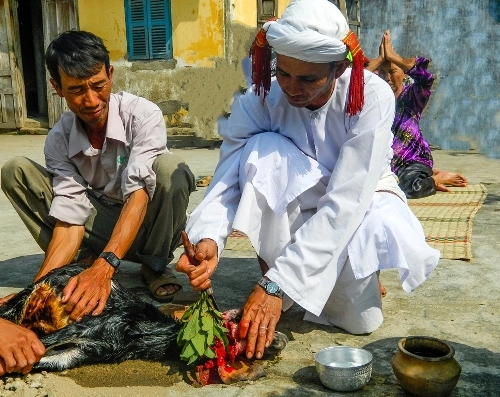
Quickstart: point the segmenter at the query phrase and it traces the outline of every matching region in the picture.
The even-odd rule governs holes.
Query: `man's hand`
[[[79,321],[87,314],[97,315],[101,314],[104,308],[111,291],[111,279],[115,270],[102,258],[98,258],[91,267],[85,270],[76,276],[72,277],[64,289],[62,303],[66,303],[66,309],[70,314],[70,320]]]
[[[45,353],[45,347],[32,331],[6,320],[0,318],[0,377],[6,373],[21,372],[24,374],[30,372],[34,364],[40,360]]]
[[[262,358],[265,348],[269,347],[273,340],[275,328],[281,315],[282,305],[282,299],[278,297],[272,296],[267,294],[262,287],[256,285],[246,302],[243,311],[242,319],[239,324],[239,338],[243,339],[247,338],[246,355],[250,360],[254,355],[258,359]]]
[[[183,253],[176,264],[176,271],[187,274],[191,285],[195,291],[202,291],[208,289],[211,285],[210,277],[214,272],[218,262],[218,251],[216,242],[210,239],[203,239],[193,246],[195,257],[200,264],[196,266],[191,263],[186,253]]]

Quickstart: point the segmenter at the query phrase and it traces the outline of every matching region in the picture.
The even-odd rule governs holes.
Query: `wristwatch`
[[[112,252],[102,252],[99,256],[99,258],[103,258],[104,259],[116,270],[117,270],[121,263],[120,259]]]
[[[273,281],[269,280],[265,278],[262,278],[258,281],[258,285],[262,287],[265,291],[267,294],[281,298],[283,298],[283,292],[277,283]]]

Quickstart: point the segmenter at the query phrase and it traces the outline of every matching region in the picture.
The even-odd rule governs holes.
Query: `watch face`
[[[279,290],[279,286],[274,282],[269,282],[266,287],[266,289],[270,294],[275,293]]]

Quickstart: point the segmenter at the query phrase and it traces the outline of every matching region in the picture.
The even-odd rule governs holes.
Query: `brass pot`
[[[400,339],[398,343],[398,351],[394,356],[391,363],[395,375],[403,389],[411,395],[419,397],[436,397],[447,396],[455,387],[461,373],[461,367],[454,357],[455,351],[453,347],[445,341],[431,337],[415,336]]]

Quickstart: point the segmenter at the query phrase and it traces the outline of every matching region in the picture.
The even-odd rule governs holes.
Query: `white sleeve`
[[[241,154],[245,144],[250,137],[258,133],[270,130],[270,116],[266,106],[250,89],[246,94],[238,98],[231,108],[231,114],[225,128],[220,131],[223,141],[221,148],[220,159],[209,187],[202,202],[197,206],[190,216],[186,229],[191,241],[196,242],[203,238],[211,238],[218,243],[219,259],[228,236],[232,231],[232,224],[241,196],[239,181],[239,171]]]
[[[333,170],[325,195],[319,200],[317,213],[299,228],[295,235],[295,240],[285,249],[266,275],[272,280],[277,282],[292,299],[307,310],[319,316],[334,286],[345,260],[342,256],[349,241],[360,224],[369,206],[382,173],[386,168],[393,137],[391,131],[394,114],[394,97],[390,89],[379,94],[371,96],[372,100],[365,104],[363,111],[353,119],[347,142],[342,146],[338,160]]]

